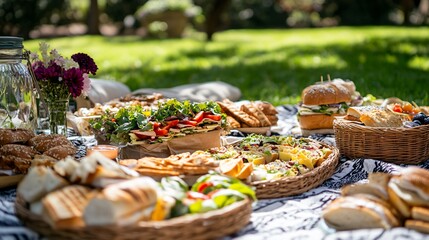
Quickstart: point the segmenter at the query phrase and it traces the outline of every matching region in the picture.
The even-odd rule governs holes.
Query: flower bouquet
[[[47,106],[49,113],[49,121],[51,133],[66,135],[67,124],[66,115],[68,108],[70,95],[75,98],[88,93],[90,89],[90,80],[88,74],[95,75],[98,68],[93,59],[85,53],[79,53],[72,55],[70,59],[62,57],[55,48],[49,51],[49,45],[45,42],[41,42],[40,47],[41,58],[37,53],[31,53],[32,67],[37,83],[40,89],[42,100]]]

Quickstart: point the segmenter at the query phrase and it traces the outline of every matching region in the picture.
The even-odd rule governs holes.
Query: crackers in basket
[[[128,167],[134,170],[143,175],[148,176],[154,176],[158,177],[167,176],[192,175],[200,175],[205,174],[209,172],[209,170],[214,170],[218,166],[218,162],[207,153],[202,151],[197,151],[191,154],[187,152],[175,155],[172,155],[166,158],[149,157],[145,157],[140,159],[130,159],[120,160],[120,164]]]
[[[226,99],[221,102],[218,102],[222,110],[227,116],[227,121],[231,128],[248,128],[267,127],[271,126],[276,125],[278,120],[277,115],[277,110],[271,103],[258,101],[253,102],[253,101],[243,104],[240,106]]]

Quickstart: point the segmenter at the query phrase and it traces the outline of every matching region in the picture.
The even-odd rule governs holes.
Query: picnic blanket
[[[429,238],[429,236],[406,228],[396,228],[388,230],[378,229],[367,229],[337,232],[327,227],[321,217],[322,208],[339,196],[340,188],[347,184],[365,181],[370,172],[379,172],[394,173],[407,165],[398,165],[370,159],[350,159],[342,158],[333,176],[318,187],[299,195],[289,197],[266,200],[260,200],[254,205],[250,223],[244,228],[235,234],[225,237],[225,239],[318,239],[422,239]],[[22,226],[21,222],[16,217],[14,211],[14,202],[16,195],[16,189],[0,190],[0,239],[40,239],[39,235]],[[297,125],[296,116],[297,110],[296,106],[278,106],[279,116],[278,127],[273,128],[274,133],[285,135],[290,134]],[[311,138],[335,145],[334,135],[312,135]],[[429,160],[418,166],[429,170]],[[74,144],[87,144],[87,142],[77,142]],[[236,132],[235,137],[241,134]]]

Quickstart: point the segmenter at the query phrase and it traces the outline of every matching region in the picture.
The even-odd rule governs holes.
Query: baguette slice
[[[258,119],[261,125],[261,127],[271,126],[272,125],[271,123],[264,113],[252,103],[250,103],[242,105],[240,110]]]
[[[52,169],[42,166],[38,166],[30,169],[30,170],[26,177],[22,180],[17,189],[18,194],[22,196],[25,201],[31,203],[39,200],[47,193],[68,185],[68,182],[64,179],[56,174]]]
[[[139,219],[150,219],[150,215],[157,200],[157,191],[156,182],[152,179],[148,177],[140,177],[107,186],[95,198],[91,199],[84,211],[84,220],[87,225],[115,225],[122,226],[136,223]]]
[[[72,185],[50,193],[42,200],[43,206],[43,214],[44,220],[50,224],[54,228],[78,228],[84,226],[84,222],[82,218],[83,210],[86,206],[90,198],[93,196],[92,191],[90,188],[79,185]]]
[[[399,222],[388,208],[377,202],[365,198],[350,196],[335,199],[323,212],[323,218],[327,225],[338,230],[349,230],[367,228],[380,228],[389,229],[393,227],[399,226]]]

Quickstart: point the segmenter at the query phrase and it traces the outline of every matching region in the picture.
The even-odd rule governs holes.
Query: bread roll
[[[348,89],[343,86],[337,84],[327,83],[322,84],[310,85],[303,90],[302,95],[302,100],[303,104],[308,105],[318,105],[331,104],[345,102],[351,102],[351,94]]]
[[[388,229],[399,226],[399,222],[388,208],[377,202],[365,198],[350,196],[335,199],[323,212],[323,218],[327,225],[338,230],[349,230],[365,228],[381,228]]]
[[[389,187],[404,201],[411,206],[429,206],[429,171],[421,169],[417,167],[409,167],[402,171],[401,175],[397,177],[393,177],[389,183]]]
[[[311,130],[316,129],[332,129],[333,127],[333,122],[336,116],[342,116],[338,114],[329,115],[321,114],[313,114],[311,115],[302,115],[298,117],[298,119],[301,129]]]
[[[410,206],[397,195],[395,191],[393,191],[391,187],[388,187],[387,190],[389,196],[389,200],[390,202],[394,207],[401,215],[404,218],[409,218],[411,215]]]
[[[71,143],[65,136],[62,135],[58,135],[52,138],[46,139],[37,143],[34,148],[40,152],[43,153],[52,148],[58,146],[73,146]]]
[[[34,132],[30,130],[26,129],[0,129],[0,145],[2,145],[14,143],[24,143],[28,141],[30,139],[35,136]]]
[[[150,214],[157,200],[156,182],[152,179],[148,177],[141,177],[110,185],[103,189],[102,192],[90,201],[84,211],[84,220],[87,225],[125,225],[134,224],[141,218],[146,219],[150,219]]]
[[[46,194],[51,191],[55,190],[68,185],[68,182],[64,179],[56,174],[53,170],[47,167],[41,166],[32,167],[29,172],[25,177],[19,184],[17,189],[17,193],[22,196],[25,201],[31,203],[36,201],[42,198]]]
[[[411,217],[416,220],[424,221],[429,223],[429,210],[428,208],[418,207],[413,207],[411,210]]]
[[[86,207],[89,200],[93,195],[92,189],[79,185],[72,185],[50,193],[42,199],[43,207],[43,216],[46,222],[47,222],[54,228],[79,228],[85,226],[84,222],[82,218],[83,213],[83,209]]]
[[[359,194],[368,194],[387,201],[389,197],[386,189],[370,183],[364,183],[362,184],[351,184],[347,185],[342,188],[341,193],[344,196],[349,196]]]
[[[64,159],[68,156],[74,156],[76,153],[76,149],[74,146],[70,145],[63,145],[59,146],[53,147],[44,152],[45,155],[49,156],[58,160]]]
[[[27,173],[28,168],[31,166],[31,160],[38,152],[33,149],[32,147],[23,145],[15,144],[9,144],[3,145],[0,149],[0,155],[2,155],[2,162],[10,168],[14,170],[15,173]]]
[[[4,156],[12,155],[18,157],[26,159],[32,159],[38,152],[31,147],[25,145],[13,144],[9,144],[2,146],[0,149],[1,155]]]
[[[35,147],[35,146],[41,142],[52,139],[60,137],[65,137],[59,134],[48,134],[50,135],[44,134],[40,134],[35,136],[28,141],[28,145]]]
[[[429,223],[427,222],[417,220],[413,220],[409,219],[411,220],[406,220],[405,225],[405,227],[411,229],[424,233],[429,234]]]

